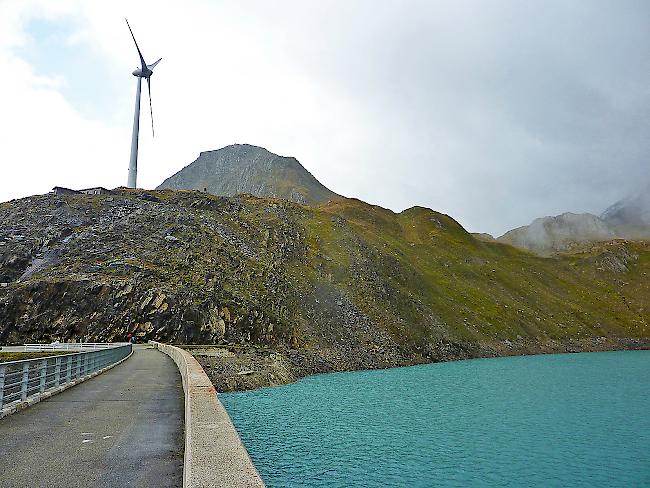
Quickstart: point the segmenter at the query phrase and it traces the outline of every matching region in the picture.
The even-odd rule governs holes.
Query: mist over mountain
[[[650,184],[645,190],[623,199],[608,207],[599,217],[589,213],[578,214],[566,213],[556,216],[549,216],[536,219],[529,225],[520,227],[509,231],[496,240],[543,255],[575,249],[591,243],[608,241],[614,239],[642,240],[650,238]]]
[[[573,247],[586,243],[610,240],[616,238],[616,234],[611,230],[606,222],[594,215],[587,213],[581,214],[565,213],[557,216],[548,216],[534,220],[530,225],[517,228],[510,231],[499,237],[497,241],[506,243],[542,254],[569,250]]]
[[[650,183],[645,190],[621,200],[617,202],[605,210],[600,217],[619,235],[629,239],[639,239],[650,238]]]
[[[234,144],[217,150],[202,152],[195,161],[164,181],[157,189],[192,190],[199,190],[222,196],[233,196],[239,194],[249,194],[260,197],[282,198],[301,204],[320,204],[340,197],[324,186],[294,158],[279,156],[263,148],[246,144]]]

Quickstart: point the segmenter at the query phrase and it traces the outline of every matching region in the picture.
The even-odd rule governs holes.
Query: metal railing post
[[[61,363],[62,362],[60,357],[57,357],[55,363],[55,386],[59,386],[60,385],[60,381]]]
[[[5,376],[6,366],[2,365],[0,365],[0,410],[3,406],[4,390]]]
[[[82,357],[81,355],[77,355],[76,357],[77,361],[76,376],[74,377],[79,378],[81,377],[81,367]]]
[[[40,363],[40,386],[39,390],[41,394],[44,392],[46,388],[47,363],[47,359],[43,359]]]
[[[22,371],[21,390],[21,400],[25,400],[27,396],[27,392],[29,376],[29,364],[30,363],[26,362],[23,365]]]
[[[66,383],[71,381],[71,376],[72,356],[67,356],[67,360],[66,377]]]

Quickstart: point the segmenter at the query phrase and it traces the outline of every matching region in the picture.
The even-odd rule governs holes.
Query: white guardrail
[[[78,351],[74,353],[0,363],[0,408],[25,401],[32,396],[42,394],[48,390],[74,382],[78,379],[116,363],[128,357],[132,351],[132,343],[56,343],[54,344],[27,344],[23,347],[25,352]]]

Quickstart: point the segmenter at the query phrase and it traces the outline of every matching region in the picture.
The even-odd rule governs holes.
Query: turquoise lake
[[[650,487],[650,351],[617,352],[568,354],[472,360],[376,371],[328,374],[309,377],[295,384],[243,393],[221,394],[220,399],[228,411],[267,487]]]

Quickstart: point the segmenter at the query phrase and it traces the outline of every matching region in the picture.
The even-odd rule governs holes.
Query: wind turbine
[[[130,160],[128,172],[128,181],[127,186],[130,188],[136,188],[137,172],[138,141],[139,135],[140,104],[141,92],[141,86],[142,78],[146,79],[148,87],[152,128],[152,135],[154,135],[153,115],[152,111],[151,92],[150,78],[153,73],[153,68],[160,62],[162,57],[150,65],[147,65],[139,48],[127,19],[125,18],[128,27],[135,44],[141,63],[141,67],[133,71],[133,75],[138,78],[137,85],[135,108],[132,137]]]

